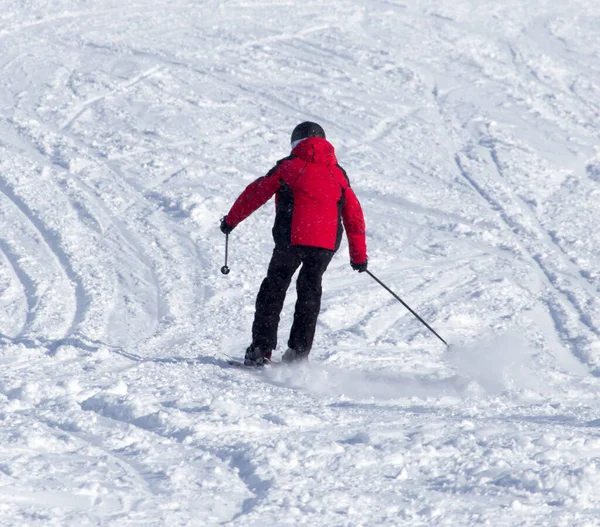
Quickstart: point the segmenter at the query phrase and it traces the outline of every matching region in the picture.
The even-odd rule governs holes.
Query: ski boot
[[[263,351],[260,347],[256,347],[252,345],[247,348],[245,355],[244,361],[244,365],[249,366],[261,367],[270,364],[271,360],[272,350]]]
[[[282,362],[287,364],[308,361],[308,353],[301,350],[296,350],[289,347],[282,356]]]

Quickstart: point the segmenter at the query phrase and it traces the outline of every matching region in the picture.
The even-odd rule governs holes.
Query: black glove
[[[362,263],[357,263],[351,262],[351,265],[352,269],[357,271],[360,273],[367,271],[368,264],[368,260],[366,260]]]
[[[231,233],[231,232],[234,228],[226,223],[226,219],[224,216],[221,220],[220,229],[223,233],[223,234],[227,235]]]

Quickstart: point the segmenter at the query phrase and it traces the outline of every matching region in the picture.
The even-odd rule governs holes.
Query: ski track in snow
[[[322,526],[396,525],[595,526],[600,506],[600,406],[600,233],[596,227],[599,188],[600,35],[596,2],[591,0],[523,2],[352,0],[290,2],[225,0],[126,3],[66,0],[23,3],[10,0],[0,18],[0,525],[89,526],[317,525]],[[229,367],[226,356],[241,357],[248,343],[255,297],[271,254],[272,203],[235,229],[230,239],[230,276],[220,275],[225,245],[218,223],[242,188],[287,154],[289,132],[302,119],[322,122],[362,203],[367,222],[370,268],[453,345],[448,350],[373,280],[350,270],[345,242],[325,277],[322,310],[311,364],[255,371]],[[284,350],[296,297],[291,287],[282,315],[278,354]]]

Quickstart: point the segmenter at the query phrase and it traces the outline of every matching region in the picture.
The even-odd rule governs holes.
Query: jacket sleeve
[[[342,210],[342,219],[348,240],[349,246],[350,259],[352,263],[360,264],[367,261],[367,253],[364,216],[359,202],[354,192],[350,186],[345,187],[345,198]]]
[[[225,218],[226,223],[232,227],[236,226],[264,204],[276,193],[279,188],[279,179],[277,165],[267,175],[260,178],[248,185],[232,206],[229,212]]]

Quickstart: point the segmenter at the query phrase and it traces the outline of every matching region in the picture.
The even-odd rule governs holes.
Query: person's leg
[[[300,247],[299,251],[303,264],[296,283],[297,293],[297,300],[295,308],[294,319],[288,343],[289,348],[295,352],[293,359],[305,358],[309,353],[312,347],[317,321],[320,310],[322,290],[322,277],[335,252],[326,249],[311,247]]]
[[[293,275],[301,262],[295,247],[285,248],[276,248],[273,252],[266,277],[263,281],[256,299],[256,308],[252,331],[252,348],[258,348],[270,359],[271,351],[277,346],[277,332],[285,297]]]

